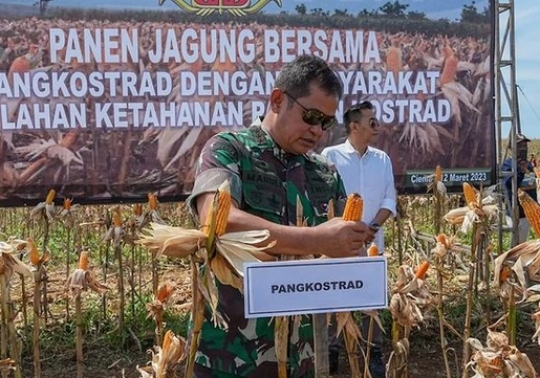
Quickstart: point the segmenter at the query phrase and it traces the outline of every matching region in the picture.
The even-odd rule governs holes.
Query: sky
[[[531,138],[540,139],[540,50],[537,43],[540,39],[540,2],[537,0],[515,0],[515,15],[516,83],[523,92],[518,92],[521,130],[527,137]]]

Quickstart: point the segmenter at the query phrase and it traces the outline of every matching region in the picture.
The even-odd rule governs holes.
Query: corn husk
[[[514,346],[508,345],[509,340],[506,334],[488,329],[486,348],[477,338],[469,338],[468,342],[475,350],[467,366],[471,368],[475,373],[474,377],[483,378],[503,376],[508,377],[524,378],[529,377],[537,377],[536,372],[534,367],[527,355],[521,352]]]
[[[175,335],[169,329],[165,336],[162,346],[155,346],[154,350],[150,350],[152,357],[151,365],[146,367],[141,368],[137,366],[137,370],[141,373],[141,378],[172,378],[177,377],[175,373],[178,366],[186,357],[185,351],[186,349],[186,343],[184,339]]]
[[[425,281],[417,277],[413,269],[407,265],[403,265],[398,268],[397,278],[393,289],[393,293],[391,298],[389,307],[393,317],[400,325],[409,329],[413,327],[417,326],[423,322],[424,318],[422,311],[433,303],[433,298],[429,289]]]

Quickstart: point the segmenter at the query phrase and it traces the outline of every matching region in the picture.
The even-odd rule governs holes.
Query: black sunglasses
[[[313,126],[320,125],[322,130],[324,131],[328,130],[333,127],[336,123],[336,116],[329,116],[317,109],[308,109],[304,106],[294,97],[284,90],[283,92],[285,94],[303,109],[302,118],[304,122],[308,124]]]

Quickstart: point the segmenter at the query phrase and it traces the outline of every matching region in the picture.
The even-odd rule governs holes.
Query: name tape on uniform
[[[388,307],[387,286],[387,262],[384,256],[366,257],[331,259],[285,261],[244,264],[244,305],[246,318],[281,316],[362,310],[382,309]]]

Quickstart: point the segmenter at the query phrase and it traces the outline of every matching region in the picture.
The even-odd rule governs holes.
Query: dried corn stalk
[[[452,225],[461,225],[460,232],[467,233],[475,223],[487,222],[491,222],[495,221],[498,213],[498,206],[495,199],[493,197],[489,196],[482,198],[481,193],[477,192],[473,186],[464,182],[463,187],[466,204],[466,206],[450,210],[443,218]]]
[[[260,230],[226,233],[229,212],[232,205],[230,191],[229,182],[225,181],[218,189],[211,206],[206,221],[201,230],[173,227],[156,223],[151,223],[152,229],[137,242],[148,248],[157,257],[163,254],[167,256],[181,258],[190,257],[192,266],[192,287],[193,301],[191,310],[193,322],[192,335],[187,362],[186,376],[190,377],[193,372],[194,362],[201,327],[204,320],[205,303],[208,304],[214,322],[223,323],[216,311],[218,297],[216,280],[225,285],[229,285],[243,291],[243,264],[247,262],[256,262],[273,260],[274,256],[267,254],[264,250],[273,246],[275,242],[270,243],[264,247],[255,246],[266,241],[270,235],[267,230]],[[202,259],[202,264],[199,271],[198,264]]]
[[[393,350],[389,358],[387,368],[388,376],[395,377],[407,376],[409,347],[409,341],[408,339],[411,328],[420,324],[424,318],[422,311],[432,304],[433,299],[424,279],[430,263],[424,262],[416,273],[408,265],[403,265],[398,268],[397,277],[393,290],[389,307],[393,318],[392,332]]]
[[[424,317],[422,311],[432,304],[433,299],[429,289],[424,279],[425,273],[430,264],[426,262],[418,270],[418,274],[409,266],[403,265],[398,268],[397,277],[389,307],[394,320],[399,324],[409,330],[423,322]]]
[[[166,333],[161,347],[155,346],[153,351],[151,350],[152,357],[151,366],[141,368],[137,366],[137,370],[141,373],[141,378],[172,378],[176,377],[176,370],[179,365],[186,357],[185,353],[186,345],[185,340],[181,337],[176,336],[173,332],[169,330]]]
[[[538,311],[536,312],[531,316],[535,323],[535,333],[532,337],[532,340],[535,341],[535,339],[540,347],[540,301],[538,304]]]
[[[488,328],[487,345],[485,348],[477,338],[469,338],[468,342],[475,350],[470,360],[466,366],[471,368],[475,373],[474,377],[478,378],[505,377],[528,378],[537,376],[533,365],[527,355],[521,352],[514,346],[509,345],[508,337],[504,333],[492,331]]]
[[[41,202],[33,208],[30,212],[30,216],[34,218],[39,218],[43,217],[49,221],[53,221],[57,215],[57,211],[55,207],[54,200],[56,193],[54,189],[50,189],[48,193],[44,202]]]
[[[0,242],[0,298],[1,312],[0,335],[0,355],[7,358],[9,345],[10,357],[15,360],[13,364],[16,368],[17,361],[20,357],[21,343],[17,335],[14,322],[16,316],[13,316],[10,304],[10,292],[11,280],[13,273],[17,273],[21,275],[30,276],[31,272],[30,268],[16,257],[17,245],[13,243]],[[1,371],[3,376],[7,376],[7,371],[9,371],[10,359],[4,359],[6,370]]]
[[[437,165],[434,173],[432,176],[432,180],[428,185],[428,191],[432,191],[433,193],[437,193],[444,196],[447,192],[447,189],[443,181],[443,174],[442,169],[440,165]]]
[[[156,325],[155,331],[156,339],[156,343],[158,346],[161,342],[161,338],[163,326],[163,312],[168,302],[171,298],[174,291],[174,287],[168,284],[163,286],[159,289],[157,294],[154,300],[146,305],[148,312],[148,317],[152,317]]]
[[[494,274],[494,281],[495,285],[499,286],[500,294],[503,298],[509,298],[511,287],[514,287],[515,294],[522,294],[522,301],[527,299],[530,294],[528,290],[528,281],[526,277],[530,280],[540,283],[540,240],[536,239],[522,243],[512,248],[495,259]],[[510,270],[514,272],[518,282],[513,282],[507,278]]]
[[[88,251],[83,251],[80,255],[78,268],[74,270],[70,277],[68,277],[66,284],[65,289],[75,300],[76,326],[76,348],[77,374],[77,378],[82,378],[84,373],[83,354],[83,334],[82,325],[83,327],[81,296],[82,292],[89,289],[98,293],[104,293],[108,288],[104,285],[98,282],[95,277],[89,266]]]
[[[338,337],[343,331],[343,336],[351,369],[351,375],[354,377],[360,377],[360,370],[358,358],[359,352],[359,343],[362,336],[360,331],[351,312],[339,312],[335,314],[337,325],[337,333]],[[349,221],[353,221],[357,222],[361,220],[363,212],[363,199],[358,193],[353,193],[348,196],[343,214],[343,219]]]
[[[289,342],[289,327],[291,318],[288,316],[279,316],[274,318],[275,322],[275,338],[274,336],[276,356],[278,363],[278,378],[287,378],[287,357]],[[296,226],[301,227],[305,226],[303,214],[303,207],[299,196],[297,196],[296,203]],[[280,256],[280,260],[287,260],[294,259],[294,256],[286,255]]]

